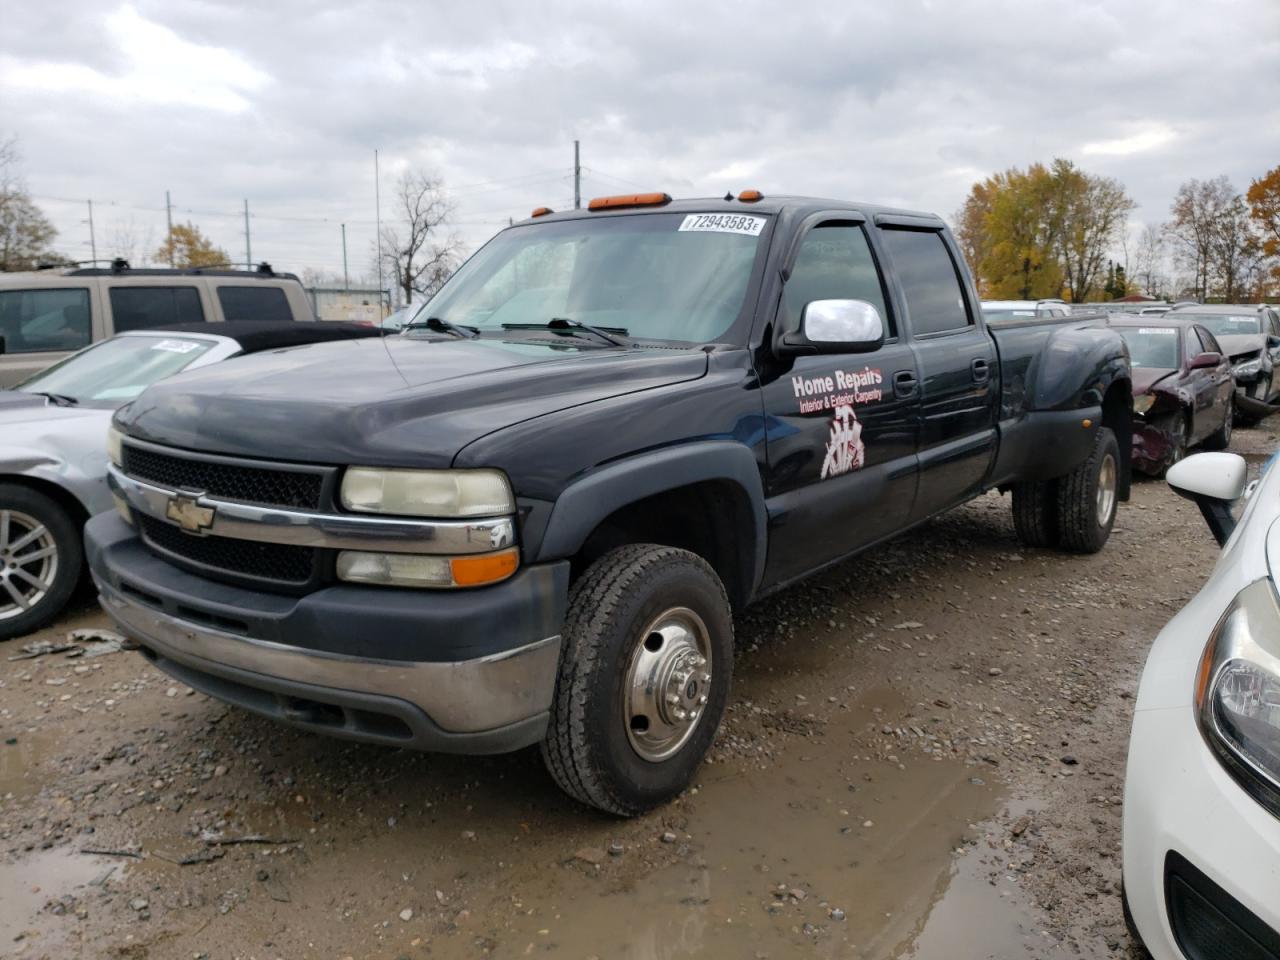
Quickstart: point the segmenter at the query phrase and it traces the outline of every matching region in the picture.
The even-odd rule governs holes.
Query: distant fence
[[[389,301],[388,292],[372,288],[333,288],[311,287],[307,291],[318,319],[326,321],[364,322],[379,323],[387,314],[386,305]]]

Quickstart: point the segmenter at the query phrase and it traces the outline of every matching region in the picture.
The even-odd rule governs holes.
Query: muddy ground
[[[425,756],[302,735],[189,692],[128,652],[87,659],[55,655],[10,662],[23,640],[0,647],[0,956],[139,958],[364,958],[545,957],[662,960],[691,957],[1014,958],[1131,957],[1118,897],[1122,778],[1130,714],[1140,668],[1153,635],[1205,579],[1217,552],[1197,512],[1158,481],[1138,482],[1103,553],[1084,558],[1019,547],[1004,497],[981,500],[758,605],[739,621],[735,690],[722,734],[695,787],[665,810],[625,823],[579,808],[556,793],[535,751],[484,759]],[[1280,425],[1239,432],[1233,446],[1257,462],[1275,447]],[[87,601],[45,638],[106,621]]]

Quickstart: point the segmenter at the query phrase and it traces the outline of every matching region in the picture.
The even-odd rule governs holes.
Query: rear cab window
[[[284,290],[278,287],[264,286],[217,286],[216,292],[225,320],[230,321],[246,320],[255,321],[292,321],[294,317]]]
[[[195,286],[116,286],[109,289],[109,299],[115,333],[149,329],[186,323],[200,323],[206,320],[201,302],[199,291]]]
[[[917,337],[961,331],[973,326],[974,320],[967,302],[956,265],[939,232],[899,229],[883,229],[881,235],[901,284],[912,334]]]
[[[92,341],[90,294],[89,288],[56,287],[44,289],[0,290],[0,337],[4,337],[7,354],[76,350],[88,345]]]

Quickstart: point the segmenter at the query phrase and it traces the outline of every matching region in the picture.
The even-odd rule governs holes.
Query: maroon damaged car
[[[1125,340],[1131,355],[1134,403],[1133,468],[1158,477],[1184,456],[1187,449],[1199,443],[1209,450],[1223,449],[1229,444],[1233,422],[1233,399],[1235,387],[1231,364],[1212,333],[1202,325],[1168,314],[1158,317],[1114,317],[1109,322]]]

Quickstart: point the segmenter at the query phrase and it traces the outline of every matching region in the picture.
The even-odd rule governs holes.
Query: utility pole
[[[97,260],[96,251],[96,241],[94,227],[92,201],[91,199],[87,201],[88,207],[88,223],[90,235],[91,251],[92,261],[96,264]]]
[[[380,219],[380,189],[378,152],[375,148],[375,196],[376,250],[378,281],[379,311],[380,317],[384,316],[382,302],[383,280],[383,272]]]
[[[348,262],[347,253],[347,243],[346,239],[345,222],[341,226],[344,279],[344,292],[349,294]]]
[[[166,189],[166,214],[168,231],[166,245],[169,252],[169,264],[172,269],[175,265],[174,252],[172,218],[170,192]]]
[[[249,208],[247,198],[244,198],[244,216],[245,228],[246,250],[246,266],[251,270],[253,262],[251,250],[249,214]]]
[[[580,191],[581,176],[579,141],[575,139],[574,144],[574,209],[580,209],[581,205],[581,189]]]

